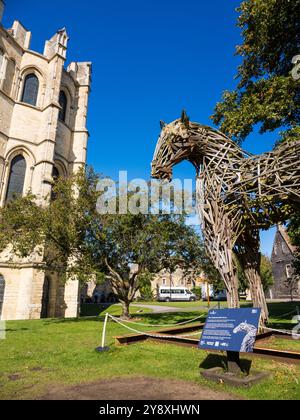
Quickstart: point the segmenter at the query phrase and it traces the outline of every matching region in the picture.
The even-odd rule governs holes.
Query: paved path
[[[153,311],[153,313],[167,313],[186,312],[191,312],[204,311],[208,309],[207,306],[206,306],[184,307],[186,308],[179,307],[156,305],[149,305],[139,304],[133,303],[132,306],[138,307],[142,309],[145,308],[145,309],[149,309]],[[212,305],[211,309],[215,307],[217,307],[217,305]]]
[[[185,312],[188,310],[184,308],[172,307],[171,307],[156,305],[146,305],[133,303],[132,305],[136,307],[138,307],[142,309],[149,309],[153,311],[153,313],[160,313],[181,312]]]

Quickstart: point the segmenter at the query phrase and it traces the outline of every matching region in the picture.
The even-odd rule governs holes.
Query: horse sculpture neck
[[[221,186],[222,195],[227,202],[240,202],[244,207],[247,202],[250,208],[258,211],[260,207],[266,208],[277,207],[285,202],[300,203],[300,168],[299,164],[300,150],[300,140],[292,143],[284,143],[280,145],[273,151],[259,155],[251,155],[222,133],[209,127],[191,123],[187,133],[186,143],[189,144],[184,157],[194,165],[202,177],[209,183],[213,180]]]

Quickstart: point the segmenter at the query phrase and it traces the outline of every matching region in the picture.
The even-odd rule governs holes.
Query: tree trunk
[[[127,320],[131,319],[130,312],[130,303],[127,301],[121,301],[122,306],[122,310],[121,319]]]

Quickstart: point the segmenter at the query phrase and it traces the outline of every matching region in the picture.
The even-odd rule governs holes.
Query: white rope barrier
[[[193,323],[207,316],[207,314],[201,315],[191,320],[185,321],[181,323],[175,324],[147,324],[139,323],[128,320],[122,320],[122,322],[117,318],[107,313],[106,312],[105,319],[102,334],[102,345],[96,350],[101,352],[109,350],[109,348],[105,347],[106,339],[106,333],[108,320],[110,319],[120,325],[124,328],[136,334],[143,335],[152,338],[161,338],[182,339],[192,337],[200,337],[201,331],[194,333],[186,334],[183,336],[179,335],[159,334],[155,334],[148,332],[140,331],[125,324],[137,325],[144,327],[178,327]],[[300,334],[295,333],[289,330],[282,330],[269,328],[265,327],[264,329],[267,331],[289,335],[296,339],[300,339]],[[275,318],[276,319],[281,319],[295,313],[299,314],[299,307],[293,311]]]
[[[292,331],[286,330],[273,329],[269,328],[263,328],[268,331],[275,332],[288,335],[295,337],[296,337],[300,338],[300,334],[294,333]]]
[[[138,325],[148,327],[174,327],[181,326],[194,323],[194,322],[207,316],[207,314],[204,314],[200,316],[191,320],[180,323],[174,324],[148,324],[138,323],[133,321],[127,320],[122,320],[122,322],[134,325]]]
[[[186,338],[200,335],[201,332],[200,331],[196,333],[188,334],[187,334],[183,336],[175,335],[174,336],[166,334],[166,335],[153,334],[148,332],[143,332],[130,327],[124,324],[118,319],[114,317],[111,315],[109,315],[109,319],[110,318],[115,322],[120,325],[132,332],[137,333],[135,334],[145,335],[152,338],[171,338],[175,339],[180,338]]]

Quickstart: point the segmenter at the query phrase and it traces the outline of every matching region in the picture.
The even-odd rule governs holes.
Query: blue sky
[[[67,61],[93,61],[93,81],[88,123],[91,136],[89,144],[88,162],[100,172],[117,180],[119,170],[127,170],[130,178],[150,178],[150,165],[159,131],[159,120],[170,122],[179,117],[181,110],[185,108],[192,120],[211,125],[210,117],[224,90],[234,88],[237,83],[234,79],[240,59],[234,55],[236,45],[241,42],[240,31],[236,26],[238,0],[184,0],[108,0],[64,1],[52,0],[50,5],[38,0],[7,0],[3,26],[10,27],[14,19],[20,20],[33,34],[31,48],[42,53],[45,40],[50,38],[59,28],[66,27],[70,37]],[[244,148],[253,153],[260,153],[271,149],[276,139],[276,134],[261,136],[254,132],[245,143]],[[194,178],[194,169],[184,162],[175,169],[175,178]],[[262,250],[270,255],[275,230],[262,234]]]

